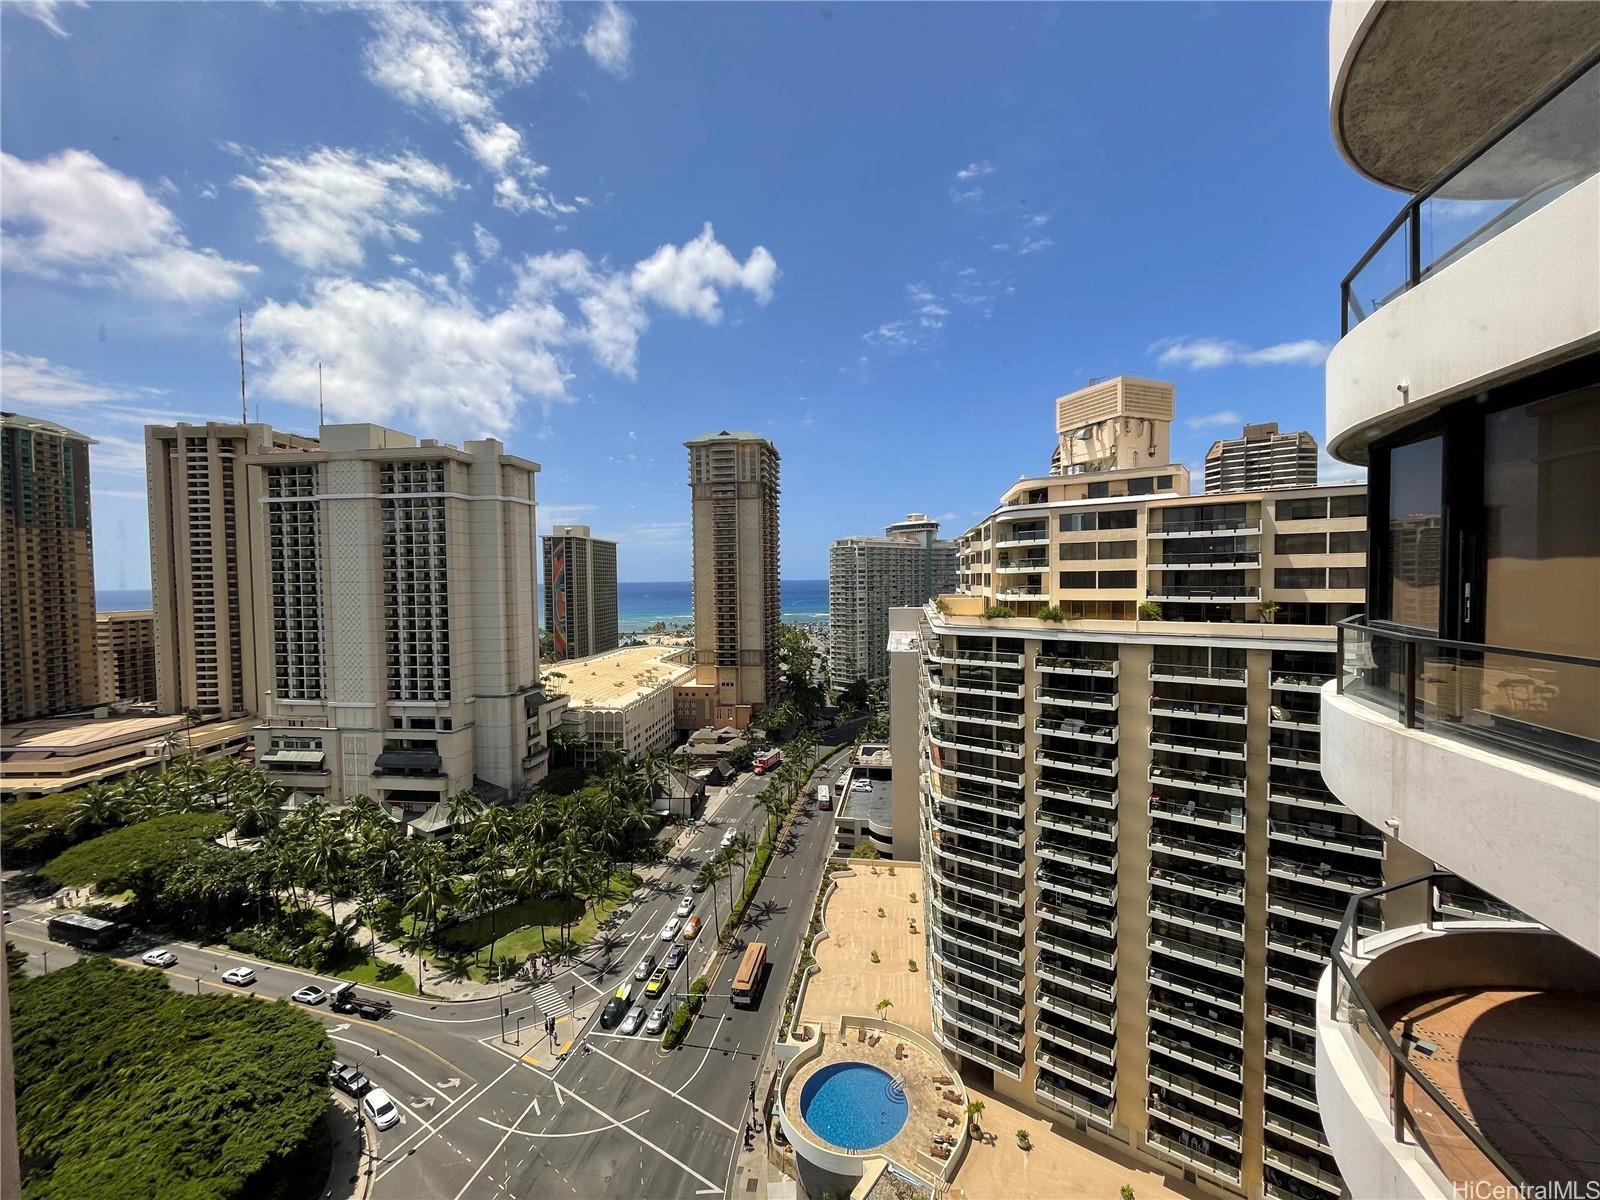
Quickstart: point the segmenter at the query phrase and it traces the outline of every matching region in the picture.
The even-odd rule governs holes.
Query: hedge
[[[98,885],[101,891],[135,890],[143,900],[151,897],[171,870],[194,854],[197,848],[215,838],[229,826],[230,818],[224,813],[173,813],[117,829],[71,847],[46,863],[40,873],[61,886]]]
[[[691,985],[688,999],[680,1003],[673,1015],[663,1036],[662,1043],[663,1048],[669,1050],[675,1049],[685,1037],[690,1026],[703,1005],[703,998],[709,986],[709,981],[704,976],[695,978]]]
[[[117,1200],[144,1196],[196,1200],[287,1200],[320,1194],[329,1170],[327,1074],[334,1052],[320,1025],[285,1002],[267,1003],[244,997],[179,994],[156,972],[128,971],[103,958],[89,958],[51,974],[15,980],[11,993],[18,1140],[25,1181],[23,1200]]]

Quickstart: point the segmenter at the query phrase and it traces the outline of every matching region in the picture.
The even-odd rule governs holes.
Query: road
[[[369,1136],[376,1200],[485,1200],[492,1197],[683,1197],[722,1194],[749,1110],[750,1084],[773,1037],[833,836],[831,817],[808,804],[775,854],[739,938],[767,942],[772,966],[759,1009],[734,1009],[727,997],[744,939],[725,956],[688,1038],[672,1053],[661,1051],[658,1037],[621,1036],[598,1026],[598,1006],[577,1031],[578,1049],[548,1072],[532,1061],[545,1016],[562,1017],[609,994],[646,953],[661,956],[668,947],[657,938],[699,868],[731,826],[758,838],[765,816],[754,804],[768,780],[746,776],[669,862],[660,878],[644,885],[580,963],[534,989],[507,994],[503,1006],[493,999],[455,1003],[394,996],[394,1013],[379,1023],[308,1008],[325,1023],[340,1060],[356,1063],[394,1098],[404,1117],[400,1125]],[[208,948],[133,939],[120,948],[128,960],[159,943],[172,948],[180,960],[166,975],[176,989],[234,991],[219,976],[235,964],[255,968],[255,995],[280,998],[309,982],[333,983],[310,973]],[[14,902],[6,936],[29,953],[28,970],[56,969],[77,957],[70,948],[46,941],[42,908]],[[671,985],[681,991],[704,969],[715,951],[712,937],[701,935]],[[820,767],[807,792],[842,769],[847,744]],[[711,926],[713,904],[701,895],[694,910]],[[718,906],[727,913],[726,882]]]

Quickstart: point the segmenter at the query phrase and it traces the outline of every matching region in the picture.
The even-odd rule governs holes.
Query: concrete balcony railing
[[[1439,1199],[1465,1195],[1524,1194],[1593,1175],[1564,1147],[1571,1123],[1562,1106],[1592,1101],[1600,1086],[1600,1066],[1592,1049],[1600,1040],[1600,959],[1543,926],[1499,921],[1432,921],[1433,889],[1454,885],[1454,877],[1439,871],[1373,890],[1351,900],[1316,995],[1316,1093],[1326,1137],[1351,1195]],[[1356,916],[1380,905],[1392,919],[1385,931],[1361,938],[1355,930]],[[1392,917],[1405,911],[1420,914],[1416,924],[1398,924]]]

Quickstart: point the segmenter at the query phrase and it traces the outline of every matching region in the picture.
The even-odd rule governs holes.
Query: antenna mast
[[[241,410],[241,423],[248,424],[248,412],[245,387],[245,359],[241,307],[238,311],[238,324],[240,376]]]
[[[324,421],[323,391],[322,372],[322,363],[320,359],[317,364],[318,368],[319,396],[319,430]]]

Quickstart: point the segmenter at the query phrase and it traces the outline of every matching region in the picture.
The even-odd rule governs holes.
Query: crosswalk
[[[556,987],[553,983],[546,983],[533,991],[530,996],[542,1015],[560,1017],[569,1014],[572,1010],[569,1000],[570,990]]]

